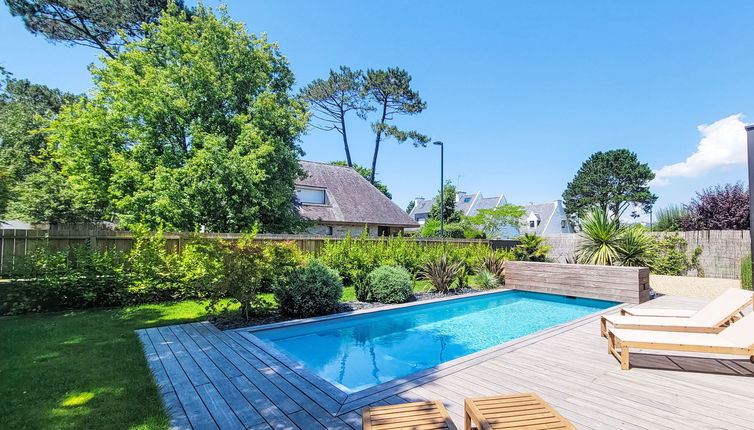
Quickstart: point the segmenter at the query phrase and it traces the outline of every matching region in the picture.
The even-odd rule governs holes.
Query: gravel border
[[[220,330],[229,330],[288,321],[298,319],[283,315],[276,309],[272,309],[262,314],[253,316],[249,320],[245,320],[236,312],[212,317],[208,320]],[[450,290],[448,293],[430,292],[422,292],[414,293],[408,302],[417,302],[455,296],[472,295],[495,290],[482,290],[469,287]],[[363,302],[356,300],[339,303],[338,311],[334,314],[349,312],[366,309],[374,309],[390,305],[374,302]]]

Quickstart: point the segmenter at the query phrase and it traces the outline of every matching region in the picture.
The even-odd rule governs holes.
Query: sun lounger
[[[511,429],[576,430],[574,426],[546,402],[535,393],[519,394],[465,399],[465,423],[464,430],[471,430],[473,423],[478,430]]]
[[[618,315],[602,316],[601,321],[601,335],[605,338],[608,323],[616,328],[625,329],[671,331],[705,333],[718,333],[727,325],[738,318],[744,309],[753,304],[753,295],[751,291],[736,289],[729,289],[701,309],[686,317],[678,316],[670,316],[670,313],[665,313],[668,316],[651,315],[664,313],[656,310],[650,310],[640,317],[636,314],[630,315]],[[621,311],[631,311],[626,309]]]
[[[607,331],[608,343],[608,352],[621,361],[621,369],[628,370],[630,366],[629,359],[629,352],[631,348],[725,354],[746,355],[754,362],[754,311],[725,328],[718,333],[702,333],[623,329],[611,328]]]
[[[425,401],[393,405],[364,408],[362,412],[362,430],[416,429],[427,430],[442,429],[453,430],[457,429],[441,401]]]

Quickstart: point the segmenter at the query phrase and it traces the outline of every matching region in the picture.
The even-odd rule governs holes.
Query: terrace
[[[289,359],[267,348],[245,329],[220,331],[208,323],[192,323],[138,331],[148,359],[175,428],[361,428],[361,407],[439,399],[445,404],[456,424],[463,423],[463,398],[534,391],[580,429],[627,428],[631,429],[686,428],[747,429],[754,420],[750,394],[754,392],[754,364],[744,357],[632,351],[632,370],[621,372],[619,363],[607,353],[606,341],[599,336],[599,315],[614,312],[614,308],[599,312],[513,340],[399,380],[349,395],[310,373]],[[664,295],[651,302],[652,307],[695,309],[704,305],[704,299]]]

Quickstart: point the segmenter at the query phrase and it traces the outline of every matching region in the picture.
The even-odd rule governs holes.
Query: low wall
[[[742,257],[748,255],[750,248],[750,238],[748,230],[712,230],[710,231],[663,232],[652,232],[651,234],[658,238],[668,235],[677,234],[688,242],[687,252],[689,256],[698,245],[703,249],[700,260],[701,265],[705,272],[705,277],[736,279],[740,278],[740,262]],[[562,263],[572,260],[580,241],[579,234],[564,234],[546,237],[547,241],[552,247],[549,254],[554,261]]]
[[[626,303],[642,303],[649,300],[649,268],[633,267],[607,266],[511,261],[506,263],[505,284],[507,288],[528,291],[598,299]]]
[[[713,299],[717,297],[725,291],[731,288],[741,288],[740,281],[735,279],[705,278],[682,276],[671,276],[650,274],[650,287],[659,294],[667,295],[693,297],[697,297],[709,299]]]

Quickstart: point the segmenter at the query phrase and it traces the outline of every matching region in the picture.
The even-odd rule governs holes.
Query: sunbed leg
[[[468,412],[465,412],[464,415],[465,415],[464,424],[464,430],[471,430],[472,428],[471,424],[471,420],[470,416]]]
[[[601,318],[601,337],[605,338],[607,337],[606,330],[606,319],[603,315]]]
[[[750,357],[750,361],[753,363],[754,363],[754,355]]]
[[[629,348],[624,345],[620,345],[621,351],[621,369],[624,370],[629,370],[630,365],[629,364]]]

